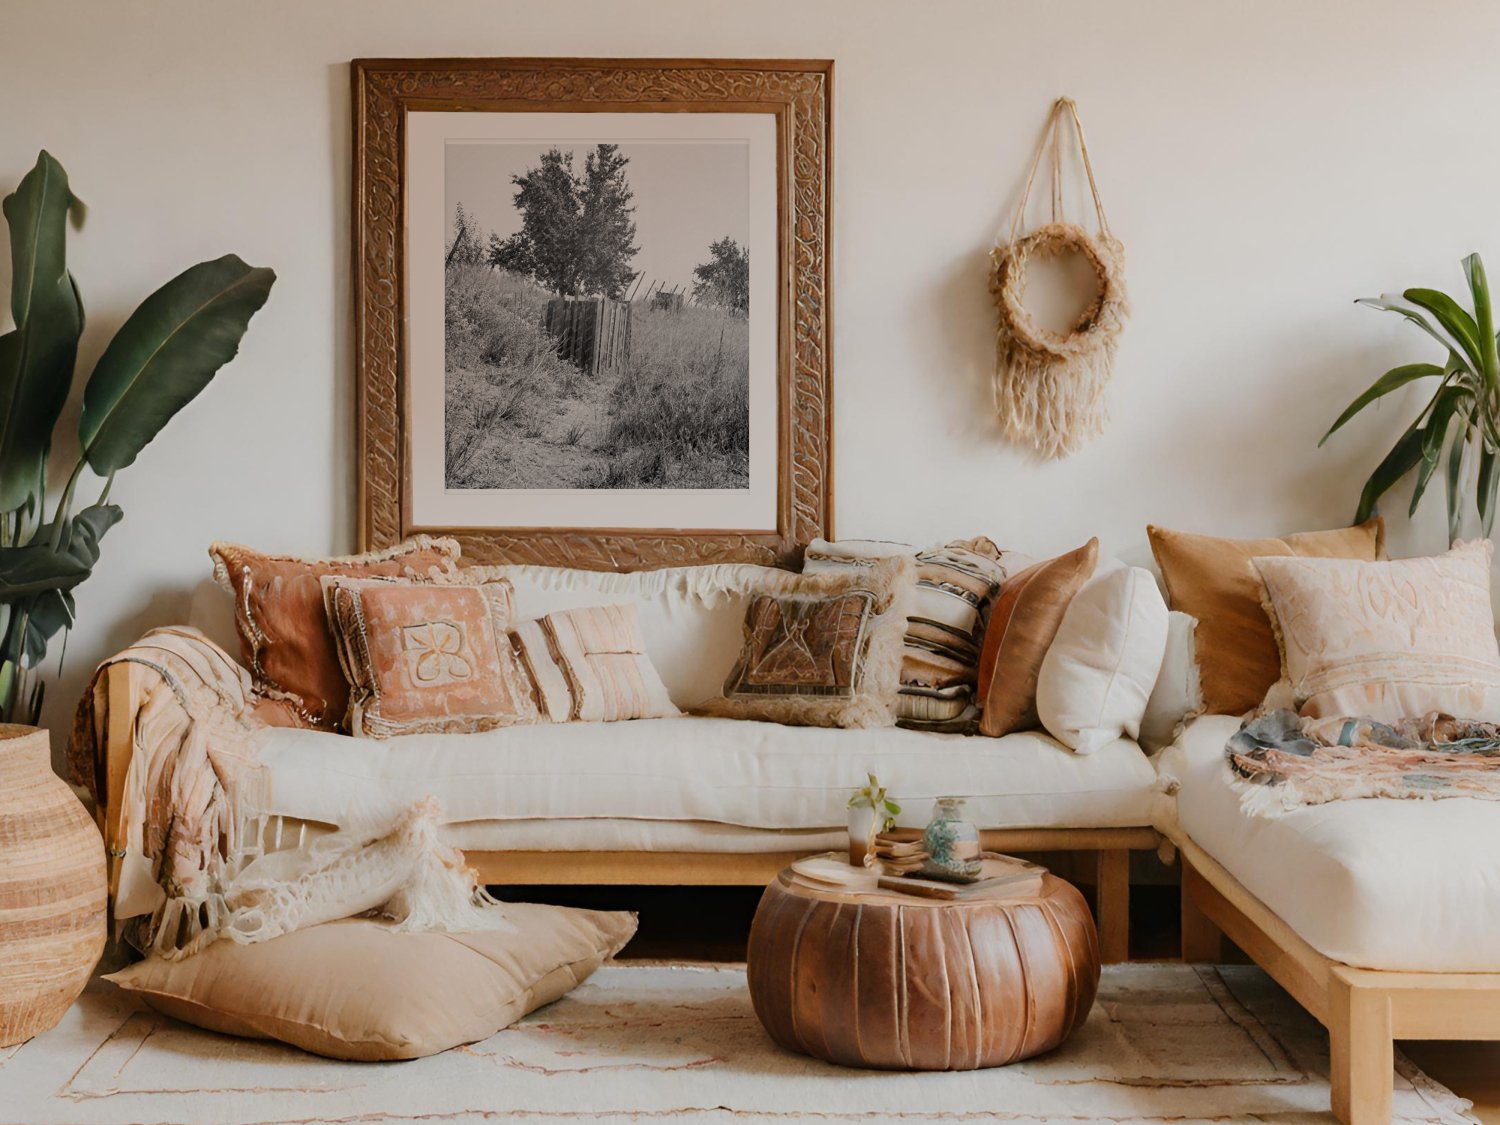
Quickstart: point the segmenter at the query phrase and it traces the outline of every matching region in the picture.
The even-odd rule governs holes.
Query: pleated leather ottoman
[[[843,1065],[900,1070],[966,1070],[1005,1065],[1055,1048],[1083,1023],[1096,995],[1100,971],[1097,932],[1084,899],[1074,887],[1048,873],[1036,895],[941,901],[884,891],[842,891],[811,884],[785,869],[767,888],[753,921],[748,954],[749,987],[755,1011],[770,1036],[783,1047]]]

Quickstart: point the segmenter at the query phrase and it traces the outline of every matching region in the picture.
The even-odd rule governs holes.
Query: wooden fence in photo
[[[630,358],[631,325],[631,304],[625,301],[602,298],[559,297],[547,301],[543,319],[543,327],[558,343],[559,356],[572,362],[588,375],[610,374],[622,371]]]

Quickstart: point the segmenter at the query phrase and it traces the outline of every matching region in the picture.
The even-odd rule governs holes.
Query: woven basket
[[[0,1047],[15,1045],[55,1026],[83,988],[105,945],[107,891],[104,850],[100,833],[79,801],[51,768],[48,733],[33,727],[0,724]]]

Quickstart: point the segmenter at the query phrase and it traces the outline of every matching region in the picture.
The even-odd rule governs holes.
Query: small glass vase
[[[921,872],[928,877],[960,882],[972,882],[978,878],[982,868],[981,845],[977,828],[965,818],[965,802],[963,798],[946,797],[937,799],[934,815],[924,831],[923,844],[928,856]]]

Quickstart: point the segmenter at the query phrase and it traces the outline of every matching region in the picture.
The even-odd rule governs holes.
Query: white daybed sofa
[[[1225,763],[1225,745],[1241,724],[1239,717],[1203,716],[1191,722],[1156,762],[1165,786],[1157,826],[1179,849],[1183,863],[1183,959],[1207,962],[1220,960],[1221,937],[1226,935],[1284,986],[1331,1034],[1333,1112],[1347,1125],[1383,1125],[1390,1120],[1394,1039],[1498,1039],[1500,1029],[1500,806],[1488,801],[1458,798],[1435,801],[1374,799],[1340,801],[1262,818],[1244,812]]]
[[[1152,822],[1158,776],[1137,744],[1122,739],[1089,755],[1077,755],[1040,731],[994,739],[896,729],[830,730],[724,719],[684,718],[518,727],[471,735],[412,735],[381,742],[304,730],[266,729],[255,734],[254,755],[265,768],[268,807],[282,839],[347,821],[351,812],[396,811],[429,794],[442,800],[449,838],[490,884],[763,884],[795,857],[847,846],[844,800],[871,770],[903,801],[902,824],[920,828],[938,795],[965,794],[988,847],[1011,851],[1075,850],[1096,853],[1102,956],[1111,962],[1126,959],[1129,851],[1158,845]],[[649,653],[675,703],[686,708],[718,693],[740,649],[745,596],[696,597],[669,577],[520,566],[504,568],[515,586],[518,621],[566,608],[634,601]],[[108,668],[107,805],[114,804],[134,742],[134,717],[148,667],[124,662]],[[228,652],[237,652],[227,595],[209,585],[196,596],[192,621]]]

